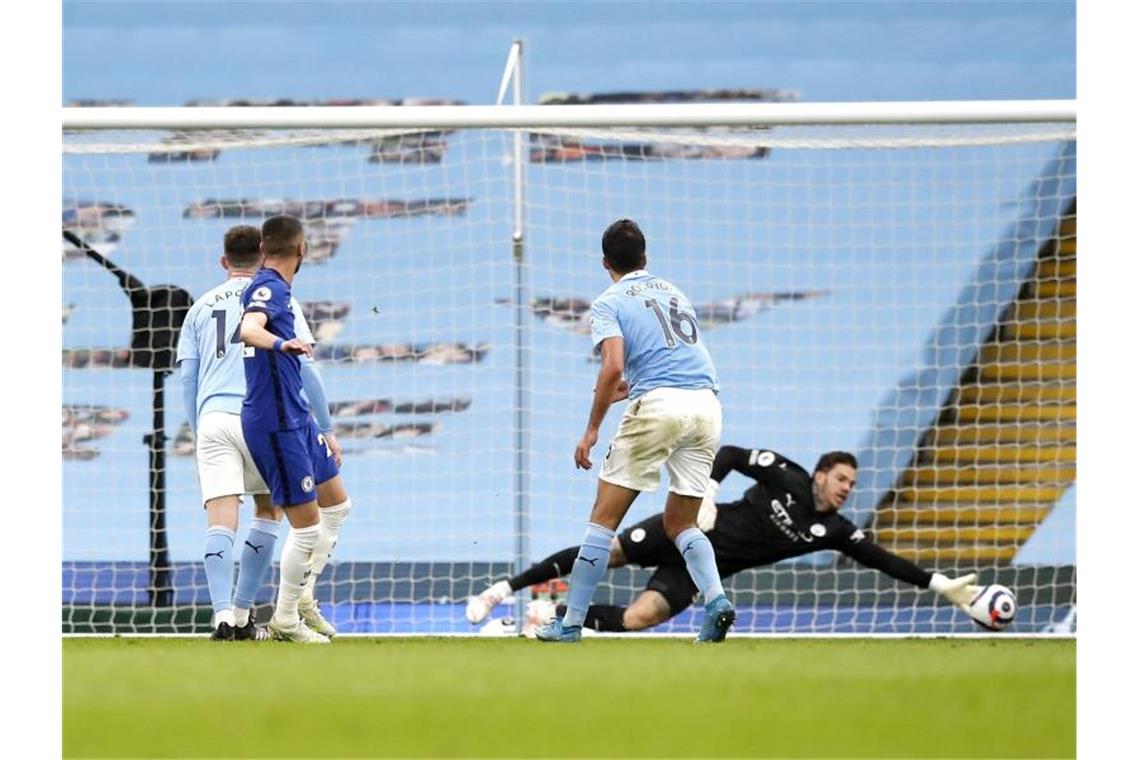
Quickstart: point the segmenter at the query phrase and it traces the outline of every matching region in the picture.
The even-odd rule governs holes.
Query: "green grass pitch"
[[[63,643],[63,748],[65,757],[1071,757],[1076,749],[1076,654],[1073,640],[730,639],[723,646],[697,647],[683,639],[588,639],[578,646],[546,645],[523,639],[341,639],[326,647],[244,642],[220,644],[201,639],[66,639]]]

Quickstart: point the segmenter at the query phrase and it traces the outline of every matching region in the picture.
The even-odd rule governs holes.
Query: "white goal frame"
[[[526,160],[520,144],[527,131],[538,129],[611,128],[686,128],[862,125],[866,126],[1036,124],[1076,125],[1077,111],[1076,100],[955,101],[927,101],[864,103],[737,103],[587,105],[522,105],[517,78],[514,105],[253,107],[62,107],[60,124],[65,132],[99,132],[107,130],[165,131],[258,130],[391,130],[395,133],[447,129],[495,129],[516,131],[516,149],[513,156],[515,209],[513,223],[516,266],[516,353],[528,346],[531,318],[527,309],[529,294],[522,267],[525,256],[525,202]],[[527,496],[522,482],[516,482],[513,493],[519,534],[514,561],[520,568],[530,563],[526,543]],[[525,417],[528,380],[520,373],[517,379],[519,457],[525,457],[528,422]],[[520,594],[516,604],[516,618],[521,624],[525,594]],[[764,136],[751,135],[751,142],[764,142]],[[521,77],[521,66],[514,73]]]

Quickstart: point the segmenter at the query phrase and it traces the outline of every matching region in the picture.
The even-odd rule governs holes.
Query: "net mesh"
[[[516,568],[578,541],[594,495],[595,475],[574,470],[571,454],[587,415],[597,368],[586,322],[590,302],[609,282],[600,262],[600,233],[613,218],[635,218],[646,232],[650,269],[680,286],[695,305],[721,380],[725,444],[776,450],[809,468],[823,451],[846,448],[860,457],[859,486],[844,512],[883,545],[933,571],[966,572],[1015,588],[1020,605],[1015,629],[1034,632],[1065,625],[1075,610],[1075,138],[1072,125],[798,127],[688,130],[550,129],[526,134],[522,255],[516,264],[512,130],[234,130],[222,132],[90,131],[64,134],[63,225],[148,287],[173,284],[199,296],[226,277],[218,262],[225,229],[285,212],[303,219],[311,253],[293,288],[311,323],[344,459],[343,476],[355,506],[316,593],[342,633],[475,633],[463,617],[463,601]],[[64,630],[197,631],[209,622],[209,601],[200,557],[205,525],[194,470],[193,445],[174,376],[162,370],[168,575],[154,575],[151,461],[144,437],[154,429],[154,369],[133,361],[131,304],[114,275],[65,242],[63,284]],[[824,551],[730,578],[742,632],[945,633],[973,631],[973,623],[934,596]],[[624,605],[644,588],[646,570],[612,570],[594,600]],[[638,498],[624,526],[662,510],[665,490]],[[736,500],[751,483],[734,474],[721,485],[720,500]],[[692,632],[700,622],[689,610],[657,630]],[[603,446],[621,415],[614,408],[601,432]],[[492,624],[516,611],[509,603],[493,612]],[[271,602],[276,575],[258,599]]]

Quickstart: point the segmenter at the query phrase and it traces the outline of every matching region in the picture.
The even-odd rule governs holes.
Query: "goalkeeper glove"
[[[717,516],[717,507],[715,503],[715,498],[719,488],[719,483],[710,478],[705,494],[700,505],[696,520],[698,528],[702,531],[706,533],[714,529]]]
[[[933,573],[929,588],[938,593],[960,609],[966,610],[970,602],[982,588],[972,583],[977,577],[975,572],[962,577],[952,579],[940,573]]]

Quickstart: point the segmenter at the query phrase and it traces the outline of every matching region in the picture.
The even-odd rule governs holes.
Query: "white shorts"
[[[234,495],[268,493],[269,489],[256,468],[243,436],[240,415],[223,412],[209,412],[201,417],[198,424],[196,447],[197,468],[203,503],[215,498]]]
[[[646,393],[630,403],[624,413],[618,430],[606,455],[600,476],[601,480],[638,491],[655,491],[659,483],[661,466],[665,466],[670,478],[669,490],[683,496],[703,496],[706,491],[713,461],[719,445],[722,429],[721,404],[712,389],[694,390],[659,388]]]

